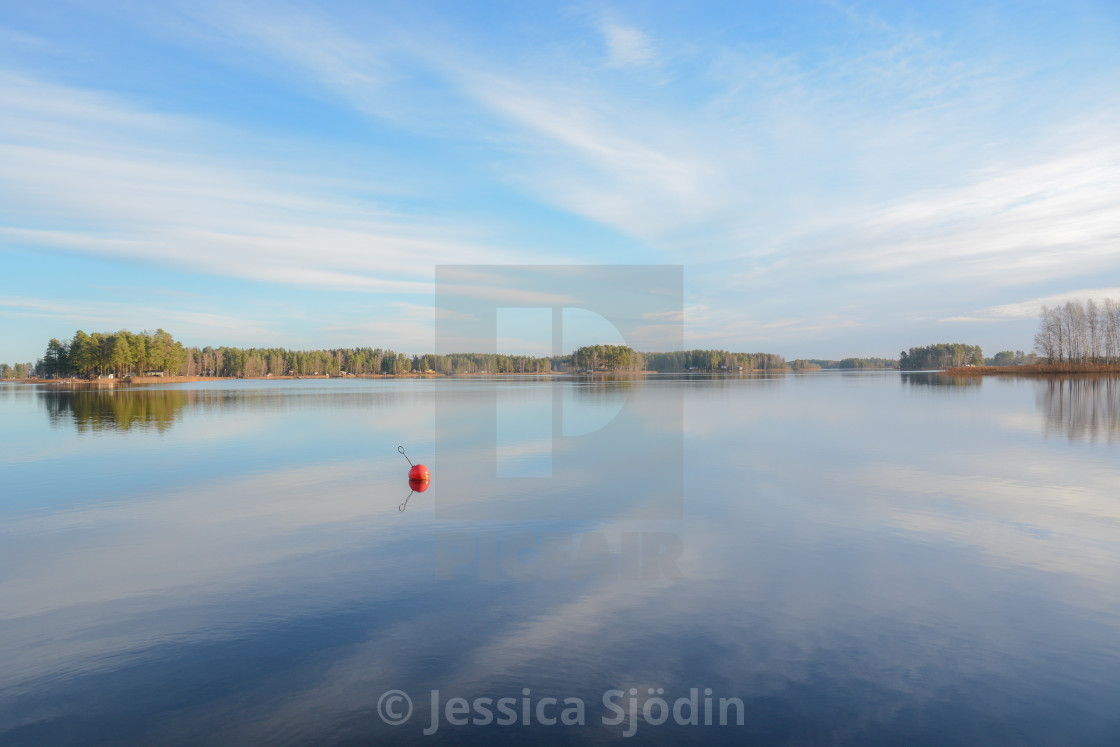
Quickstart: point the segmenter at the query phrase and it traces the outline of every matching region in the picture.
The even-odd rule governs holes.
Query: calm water
[[[1118,744],[1120,733],[1120,380],[952,380],[927,375],[825,374],[769,378],[578,382],[521,380],[225,382],[91,394],[7,385],[0,391],[0,743],[250,744],[582,742],[683,743],[923,743]],[[431,488],[411,495],[398,444],[433,470]],[[388,690],[407,693],[415,711],[400,727],[383,721],[406,711]],[[566,699],[580,727],[540,723],[561,714]],[[437,689],[438,731],[424,737]]]

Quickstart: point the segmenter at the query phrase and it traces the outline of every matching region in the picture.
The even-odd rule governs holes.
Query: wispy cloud
[[[1025,301],[983,308],[964,315],[948,317],[941,320],[947,322],[986,322],[1031,319],[1038,319],[1042,306],[1053,307],[1063,305],[1068,302],[1086,301],[1090,299],[1100,302],[1107,298],[1120,300],[1120,287],[1107,287],[1103,288],[1081,289],[1035,298]]]
[[[365,114],[378,117],[397,118],[401,100],[389,101],[393,89],[390,82],[399,75],[391,62],[382,59],[384,53],[377,39],[359,39],[323,14],[308,9],[300,10],[274,3],[266,9],[253,4],[204,3],[186,11],[196,23],[233,44],[253,48],[266,56],[283,61],[285,74],[294,74],[326,88]]]
[[[941,266],[944,277],[982,277],[995,284],[1022,284],[1062,275],[1075,275],[1114,267],[1117,257],[1113,246],[1120,233],[1120,218],[1116,195],[1120,194],[1120,148],[1111,143],[1097,143],[1036,163],[983,170],[959,188],[944,188],[859,215],[839,237],[852,245],[846,252],[835,251],[836,242],[814,237],[814,254],[829,254],[828,262],[854,264],[875,272],[910,270],[919,266]]]
[[[777,317],[766,317],[748,306],[737,308],[711,307],[706,304],[694,304],[684,310],[687,347],[723,347],[726,339],[749,340],[755,343],[764,343],[772,346],[779,342],[793,342],[819,334],[859,328],[862,324],[859,320],[839,313]]]
[[[710,72],[705,94],[688,107],[677,90],[667,96],[655,86],[588,79],[580,60],[552,69],[504,64],[459,39],[438,45],[413,28],[393,26],[393,46],[426,71],[497,119],[468,121],[462,134],[506,151],[499,173],[538,198],[641,239],[653,249],[710,258],[758,251],[764,245],[782,254],[799,253],[803,236],[819,255],[872,272],[890,272],[930,261],[980,257],[986,269],[1014,251],[1025,276],[1003,275],[1011,282],[1023,282],[1056,262],[1055,255],[1112,234],[1117,175],[1114,111],[1080,128],[1063,149],[1033,142],[1028,150],[985,146],[984,139],[998,137],[1005,121],[998,107],[1016,105],[1008,76],[1026,75],[1030,70],[1002,70],[988,60],[967,61],[947,51],[934,32],[891,24],[839,4],[839,13],[868,36],[857,53],[828,57],[815,64],[715,45],[707,55]],[[369,49],[386,47],[383,34],[360,46],[353,36],[315,18],[284,17],[299,24],[297,34],[276,20],[260,21],[255,15],[237,17],[251,39],[267,39],[270,52],[314,72],[330,90],[361,90],[354,107],[365,112],[364,99],[385,94],[370,74]],[[650,35],[605,12],[592,21],[608,47],[610,65],[633,65],[653,61],[656,47]]]
[[[230,162],[219,147],[207,148],[207,139],[234,141],[237,135],[191,120],[154,114],[101,95],[22,78],[0,77],[0,93],[10,105],[0,117],[0,157],[6,165],[0,176],[0,193],[4,198],[0,235],[8,245],[108,256],[266,282],[348,290],[406,293],[430,292],[431,265],[471,257],[474,261],[509,262],[511,255],[476,241],[479,231],[421,214],[405,215],[367,199],[354,199],[352,180],[342,174],[332,185],[329,175],[303,176],[295,165],[286,169],[267,162]],[[165,143],[171,132],[183,137],[175,148]],[[30,95],[41,86],[42,97]]]
[[[636,28],[608,19],[601,19],[597,27],[602,34],[607,48],[607,65],[616,67],[642,66],[655,60],[656,47],[651,37]]]
[[[243,339],[260,340],[263,345],[277,339],[279,332],[273,322],[187,309],[169,308],[165,305],[158,308],[139,303],[86,301],[79,303],[63,299],[9,296],[0,297],[0,317],[51,317],[95,325],[100,329],[112,330],[126,328],[135,330],[164,327],[175,329],[189,328],[193,333],[216,335],[227,338],[232,333]]]

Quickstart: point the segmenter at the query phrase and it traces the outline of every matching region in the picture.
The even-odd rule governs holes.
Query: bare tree
[[[1086,352],[1090,360],[1097,362],[1101,360],[1101,337],[1102,327],[1099,308],[1095,301],[1091,298],[1086,302],[1084,318],[1086,326],[1087,348]]]
[[[1102,313],[1104,327],[1103,340],[1104,354],[1108,363],[1120,361],[1120,303],[1113,299],[1109,298],[1104,301]]]
[[[1040,312],[1040,328],[1034,337],[1035,349],[1040,355],[1045,357],[1048,363],[1054,363],[1060,357],[1060,322],[1057,309],[1048,309],[1044,304]]]
[[[1053,310],[1053,318],[1052,322],[1056,331],[1057,356],[1059,364],[1067,359],[1069,351],[1067,328],[1064,319],[1064,309],[1059,306]]]
[[[1068,301],[1062,309],[1062,323],[1064,330],[1064,338],[1066,342],[1066,358],[1071,362],[1081,362],[1083,355],[1083,327],[1084,311],[1080,302]]]

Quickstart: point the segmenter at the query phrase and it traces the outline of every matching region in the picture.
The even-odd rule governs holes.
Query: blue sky
[[[39,358],[48,338],[85,330],[165,328],[189,344],[276,345],[296,348],[371,345],[415,352],[433,350],[433,277],[436,264],[683,264],[685,345],[776,352],[791,358],[897,354],[898,349],[942,340],[981,344],[987,352],[1030,347],[1040,303],[1120,295],[1120,5],[1101,3],[421,3],[108,2],[3,3],[0,13],[0,361]]]

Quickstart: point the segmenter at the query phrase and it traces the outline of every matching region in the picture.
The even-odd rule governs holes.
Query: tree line
[[[391,350],[365,347],[302,351],[279,348],[264,348],[209,347],[189,349],[184,375],[229,377],[298,376],[332,376],[406,373],[413,369],[413,361],[402,354]]]
[[[846,358],[841,360],[811,359],[796,359],[789,364],[793,370],[853,370],[876,369],[897,369],[900,362],[896,359],[872,357],[870,358]]]
[[[959,343],[940,343],[921,347],[914,347],[900,353],[899,368],[903,370],[921,370],[942,369],[967,365],[983,366],[985,362],[981,347]]]
[[[219,377],[305,376],[322,375],[328,376],[382,374],[397,375],[412,371],[467,372],[495,371],[500,372],[535,371],[547,365],[549,359],[532,359],[522,356],[500,356],[494,355],[408,356],[388,349],[364,347],[317,350],[292,350],[280,348],[187,347],[160,328],[155,332],[132,333],[126,330],[110,333],[77,331],[70,341],[50,340],[43,358],[34,366],[25,366],[27,372],[50,377],[90,377],[111,374],[118,377],[150,374]]]
[[[965,365],[1015,365],[1035,362],[1041,357],[1049,363],[1120,363],[1120,301],[1108,298],[1099,303],[1090,298],[1086,303],[1074,300],[1053,308],[1042,307],[1034,354],[1004,350],[985,360],[980,347],[958,343],[941,343],[902,351],[898,361],[885,358],[799,359],[788,364],[781,355],[708,349],[643,353],[624,345],[583,346],[569,355],[541,357],[477,353],[407,355],[388,349],[364,347],[296,351],[282,348],[186,347],[162,329],[133,333],[127,330],[89,333],[78,330],[70,340],[50,339],[43,357],[36,363],[0,364],[0,379],[107,375],[122,376],[152,374],[224,377],[382,375],[401,375],[409,372],[451,374],[498,373],[545,373],[550,371],[585,370],[680,372],[692,370],[782,370],[897,368],[904,370],[940,369]]]
[[[989,358],[985,358],[985,365],[990,366],[1001,366],[999,367],[1019,365],[1033,364],[1038,362],[1038,356],[1033,353],[1025,353],[1021,350],[1011,351],[1012,350],[999,351],[995,356]]]
[[[1040,327],[1035,336],[1035,350],[1050,363],[1120,363],[1120,302],[1110,298],[1098,303],[1091,298],[1084,304],[1080,301],[1070,301],[1063,305],[1052,308],[1043,306],[1040,313]]]
[[[717,371],[722,370],[779,370],[786,369],[787,365],[783,356],[770,353],[760,353],[732,352],[716,349],[695,349],[693,350],[644,354],[646,362],[646,370],[658,372],[679,372],[691,370]]]
[[[569,355],[543,357],[481,353],[429,354],[408,356],[389,349],[364,347],[315,350],[292,350],[281,348],[187,347],[161,328],[155,332],[76,332],[70,340],[50,339],[41,361],[1,369],[9,378],[46,377],[78,377],[147,375],[151,374],[214,377],[397,375],[409,373],[468,374],[497,373],[546,373],[552,371],[583,370],[678,372],[692,370],[769,370],[786,368],[784,357],[768,353],[735,353],[722,350],[695,350],[645,354],[625,345],[598,345],[581,347]]]
[[[12,365],[4,363],[0,365],[0,380],[21,379],[25,379],[35,374],[35,364],[29,362],[27,363],[19,363]]]

